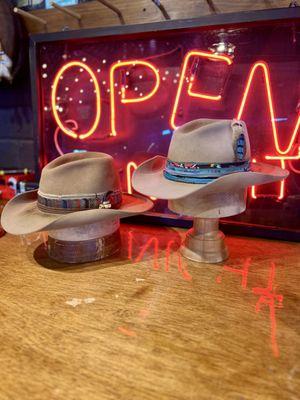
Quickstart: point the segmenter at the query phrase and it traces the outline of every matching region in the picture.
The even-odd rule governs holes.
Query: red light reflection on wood
[[[259,296],[259,298],[256,303],[255,308],[256,313],[260,312],[263,305],[269,306],[270,326],[270,339],[272,351],[275,357],[279,357],[279,349],[276,337],[276,332],[277,326],[275,308],[282,308],[283,299],[283,295],[276,293],[274,289],[275,271],[276,267],[274,262],[271,262],[270,267],[267,287],[253,287],[251,292]],[[244,262],[242,268],[235,268],[225,265],[223,268],[224,271],[230,272],[241,276],[241,285],[244,290],[247,290],[249,268],[251,264],[251,258],[247,258]],[[219,284],[222,282],[222,278],[220,275],[216,277],[216,283]]]
[[[120,326],[117,329],[118,331],[126,336],[133,337],[137,337],[137,336],[136,332],[133,331],[127,328]]]
[[[184,280],[188,280],[188,281],[192,280],[192,277],[187,270],[182,261],[182,257],[178,250],[173,250],[176,255],[177,255],[178,263],[178,270],[182,276]],[[170,255],[172,247],[172,246],[176,245],[175,241],[173,240],[172,240],[168,242],[166,251],[165,266],[165,271],[168,272],[169,272],[170,259]]]
[[[150,310],[146,309],[141,309],[139,312],[139,316],[143,319],[144,319],[150,314]]]
[[[128,259],[132,260],[135,264],[136,263],[140,262],[143,258],[148,250],[152,251],[153,263],[152,265],[154,270],[162,269],[158,260],[160,257],[164,264],[164,272],[170,272],[170,258],[172,252],[177,258],[177,267],[178,271],[183,279],[187,281],[191,281],[192,277],[188,271],[186,266],[183,261],[178,249],[181,243],[173,239],[167,241],[165,245],[159,238],[154,235],[149,237],[138,251],[138,255],[135,257],[133,254],[134,233],[130,230],[128,233]],[[136,240],[141,235],[137,232]]]
[[[226,271],[231,272],[238,275],[241,275],[242,279],[241,280],[241,285],[243,289],[246,289],[247,288],[248,276],[249,269],[251,262],[251,258],[249,257],[244,261],[243,266],[241,269],[238,268],[234,268],[226,265],[222,268]],[[221,276],[216,277],[216,281],[217,283],[221,283],[222,279]]]
[[[255,287],[251,290],[254,294],[259,295],[259,299],[256,303],[255,310],[257,313],[261,311],[261,306],[265,305],[269,307],[270,316],[271,336],[271,345],[273,353],[275,357],[279,357],[279,349],[276,336],[276,331],[277,327],[275,309],[283,307],[283,295],[276,293],[274,289],[275,269],[276,271],[275,263],[271,261],[270,266],[268,283],[266,288],[259,287]]]
[[[154,270],[156,270],[160,269],[160,266],[157,260],[158,258],[158,239],[155,237],[150,237],[152,238],[148,239],[144,246],[142,248],[138,256],[136,257],[135,262],[137,263],[141,261],[147,249],[153,244],[153,266]]]

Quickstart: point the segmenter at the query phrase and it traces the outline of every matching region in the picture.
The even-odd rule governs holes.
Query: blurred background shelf
[[[274,1],[246,0],[240,1],[200,0],[163,0],[162,3],[171,19],[195,18],[214,13],[223,13],[245,11],[289,7],[289,1],[283,0]],[[79,21],[71,16],[67,15],[56,9],[38,10],[30,11],[31,14],[46,20],[47,24],[47,31],[52,32],[59,31],[66,28],[71,29],[92,28],[104,26],[116,25],[121,24],[118,16],[111,10],[95,0],[90,2],[84,3],[74,6],[68,6],[67,8],[81,15],[82,19]],[[119,9],[122,13],[126,24],[133,24],[153,22],[164,20],[164,17],[158,7],[150,0],[140,0],[136,1],[120,0],[112,0],[109,2]],[[44,26],[36,21],[24,19],[27,29],[31,33],[39,33],[45,30]]]

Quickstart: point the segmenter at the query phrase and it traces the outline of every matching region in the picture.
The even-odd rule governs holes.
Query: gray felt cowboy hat
[[[46,230],[60,229],[78,226],[116,217],[122,218],[145,212],[152,208],[153,204],[150,200],[141,196],[122,193],[120,185],[119,176],[112,157],[103,153],[91,152],[73,153],[64,155],[50,162],[42,171],[39,189],[18,195],[7,203],[2,213],[1,222],[4,229],[8,232],[17,235]]]
[[[281,168],[263,163],[251,163],[251,156],[249,139],[246,124],[239,120],[219,120],[199,119],[187,123],[175,130],[170,145],[167,157],[157,156],[142,163],[133,174],[132,183],[135,190],[147,196],[154,196],[160,199],[177,200],[199,192],[203,196],[221,192],[230,192],[245,188],[249,186],[263,184],[285,179],[289,172]]]

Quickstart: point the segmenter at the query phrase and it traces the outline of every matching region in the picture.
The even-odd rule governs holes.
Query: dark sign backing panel
[[[289,170],[290,176],[283,182],[249,188],[247,212],[226,221],[238,221],[248,225],[275,227],[283,231],[299,231],[300,225],[300,155],[299,151],[300,113],[300,12],[295,8],[291,9],[225,15],[192,20],[93,30],[66,32],[39,35],[32,38],[32,66],[33,88],[37,118],[36,125],[39,144],[39,168],[61,154],[74,151],[99,151],[111,154],[116,160],[120,173],[124,190],[132,192],[131,177],[133,171],[139,163],[157,154],[166,155],[174,128],[188,121],[199,118],[241,118],[247,123],[251,144],[253,162],[262,161],[281,166]],[[165,201],[155,200],[155,207],[151,215],[167,218],[173,217]]]

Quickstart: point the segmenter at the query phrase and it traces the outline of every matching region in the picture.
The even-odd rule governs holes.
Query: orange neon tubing
[[[117,136],[116,127],[116,121],[115,98],[114,75],[115,70],[118,68],[131,65],[132,66],[138,65],[142,65],[149,68],[154,72],[156,79],[155,85],[151,92],[144,96],[138,98],[126,99],[125,96],[125,88],[121,88],[122,95],[121,98],[121,103],[125,104],[130,103],[136,103],[145,101],[151,98],[157,91],[160,84],[160,77],[158,72],[154,65],[146,61],[138,60],[133,60],[129,61],[117,62],[111,66],[110,73],[110,89],[111,111],[111,136]]]
[[[300,158],[300,146],[298,149],[298,155],[294,155],[278,156],[273,156],[267,155],[266,154],[265,159],[270,160],[299,160]]]
[[[127,182],[127,192],[130,194],[132,194],[131,175],[131,171],[132,169],[135,170],[137,169],[137,164],[135,162],[131,161],[129,162],[128,162],[126,170]]]
[[[221,100],[222,96],[221,95],[217,95],[215,96],[202,93],[193,92],[192,89],[194,79],[193,81],[191,78],[191,81],[188,86],[188,92],[189,96],[199,98],[205,99],[213,101],[217,101]]]
[[[175,119],[176,115],[181,94],[184,81],[186,77],[186,72],[188,64],[190,58],[195,56],[212,59],[225,62],[229,65],[232,64],[232,59],[229,57],[208,52],[194,50],[187,53],[184,60],[179,81],[179,83],[172,112],[170,122],[171,127],[176,130]],[[188,88],[188,92],[189,96],[194,97],[210,100],[217,101],[221,99],[221,95],[215,96],[201,93],[197,93],[192,91],[192,82],[190,82]]]
[[[281,168],[285,169],[286,165],[285,159],[298,159],[300,158],[298,154],[297,158],[292,158],[292,156],[280,157],[265,156],[266,159],[271,160],[280,160],[280,162]],[[280,193],[278,197],[278,200],[280,200],[284,198],[285,192],[285,180],[284,178],[281,182],[280,180]]]
[[[92,135],[95,131],[99,123],[101,114],[101,104],[100,89],[98,84],[97,79],[91,68],[84,63],[79,61],[71,61],[60,68],[56,75],[54,79],[53,86],[51,94],[51,103],[53,115],[55,120],[57,124],[64,133],[69,136],[74,138],[85,139]],[[94,84],[96,95],[96,113],[94,121],[91,127],[87,132],[79,134],[76,133],[71,129],[63,125],[56,108],[56,98],[58,85],[62,74],[72,67],[78,67],[83,69],[88,72],[92,79]]]
[[[127,189],[127,192],[130,194],[132,194],[132,190],[131,177],[132,179],[131,171],[132,169],[135,170],[137,169],[137,164],[133,161],[129,161],[131,162],[128,162],[126,169]],[[156,200],[156,198],[151,196],[150,197],[151,200]]]
[[[217,95],[215,96],[199,93],[192,92],[191,87],[191,82],[188,88],[188,92],[189,96],[199,98],[205,99],[213,101],[217,101],[221,100],[222,96],[221,95]]]
[[[277,153],[282,155],[286,155],[291,149],[295,141],[296,137],[300,124],[300,115],[298,118],[293,132],[289,143],[285,150],[282,150],[279,145],[278,133],[275,120],[272,91],[270,81],[270,74],[268,66],[266,62],[262,61],[257,61],[252,67],[250,71],[245,89],[237,116],[237,119],[241,119],[242,115],[244,111],[245,105],[248,98],[249,91],[255,74],[258,69],[262,69],[263,74],[266,86],[266,90],[269,108],[270,117],[271,121],[274,140],[275,145]]]
[[[284,178],[281,182],[280,180],[280,193],[278,197],[279,201],[280,200],[284,198],[285,190],[285,180]],[[280,160],[281,168],[285,169],[285,160],[282,159]]]
[[[253,199],[257,199],[255,188],[255,186],[251,186],[251,196]],[[257,162],[255,158],[251,160],[253,161],[251,162],[255,163]]]
[[[280,185],[280,189],[279,193],[278,200],[282,200],[284,198],[285,192],[285,179],[284,179],[279,183]],[[256,194],[256,188],[255,186],[251,186],[251,197],[254,199],[258,199],[256,198],[260,196]],[[281,168],[285,169],[285,160],[283,159],[278,159],[280,160]],[[252,162],[255,163],[256,163],[256,159],[253,159]],[[273,158],[268,158],[271,159]]]

